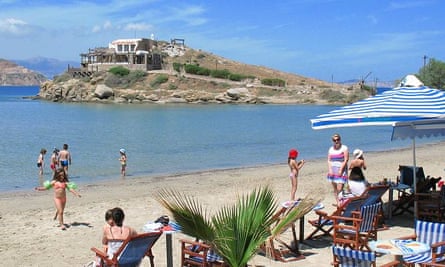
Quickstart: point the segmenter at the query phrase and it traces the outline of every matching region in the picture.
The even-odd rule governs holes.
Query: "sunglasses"
[[[332,139],[333,142],[339,142],[341,140],[339,139]]]

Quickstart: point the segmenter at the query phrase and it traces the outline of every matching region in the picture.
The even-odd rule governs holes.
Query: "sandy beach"
[[[279,203],[288,200],[290,193],[289,169],[285,163],[277,165],[214,171],[156,177],[146,177],[121,179],[95,184],[81,184],[78,191],[83,195],[80,199],[67,192],[68,200],[65,212],[65,222],[71,226],[65,231],[60,230],[52,219],[55,211],[52,190],[41,192],[32,191],[9,193],[2,193],[0,199],[0,227],[1,231],[0,254],[3,266],[83,266],[95,257],[90,247],[101,247],[101,230],[104,223],[104,211],[117,206],[123,208],[126,214],[125,224],[131,226],[140,231],[145,223],[168,213],[153,199],[153,193],[162,188],[172,188],[195,196],[202,203],[211,210],[234,202],[237,196],[250,193],[252,189],[262,185],[269,185],[274,191]],[[331,186],[324,177],[327,170],[326,158],[315,160],[308,160],[300,173],[297,197],[303,197],[307,195],[322,196],[325,209],[328,213],[332,212],[334,200]],[[365,174],[370,182],[380,181],[384,178],[395,180],[398,173],[398,165],[413,165],[413,154],[411,148],[384,152],[365,153],[368,169]],[[250,264],[254,266],[330,266],[332,257],[329,244],[313,244],[316,246],[301,245],[302,252],[306,255],[306,259],[288,263],[277,262],[260,255],[254,257]],[[443,157],[445,153],[444,143],[424,145],[416,149],[417,166],[423,166],[426,175],[435,177],[445,175]],[[379,232],[379,238],[391,238],[413,233],[413,229],[409,227],[412,216],[392,218],[391,229]],[[156,266],[166,266],[165,238],[163,235],[153,248]],[[173,237],[173,246],[174,266],[180,266],[180,238],[193,239],[177,232]],[[305,222],[305,236],[312,231],[312,227]],[[382,263],[392,258],[386,256],[378,258],[378,263]],[[307,214],[306,219],[316,219],[315,212]],[[149,261],[145,258],[141,266],[149,266]],[[305,155],[300,155],[299,159],[303,159]],[[384,201],[388,199],[386,193]]]

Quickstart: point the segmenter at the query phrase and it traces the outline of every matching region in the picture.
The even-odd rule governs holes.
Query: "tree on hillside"
[[[419,70],[418,76],[422,80],[425,85],[431,87],[439,89],[444,89],[445,83],[445,62],[440,61],[433,58],[430,58],[429,62]]]

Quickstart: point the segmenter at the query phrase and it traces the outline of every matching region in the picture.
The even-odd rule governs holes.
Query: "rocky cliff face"
[[[45,76],[39,73],[32,71],[7,60],[0,59],[0,86],[5,86],[7,85],[18,86],[39,85],[48,80]]]

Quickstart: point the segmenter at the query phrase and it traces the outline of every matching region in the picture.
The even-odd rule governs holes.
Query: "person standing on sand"
[[[50,159],[50,167],[53,172],[53,175],[55,172],[57,168],[58,170],[59,165],[59,161],[58,157],[59,149],[55,148],[54,149]]]
[[[68,166],[71,165],[71,155],[69,151],[68,150],[68,144],[63,144],[63,148],[59,153],[59,162],[60,166],[64,169],[67,175],[68,175]]]
[[[347,182],[348,176],[348,169],[347,165],[349,160],[349,154],[348,147],[342,144],[340,135],[336,133],[332,136],[332,140],[333,144],[328,151],[328,169],[327,180],[332,184],[336,201],[336,205],[339,206],[339,193],[343,190],[343,185]]]
[[[64,223],[63,216],[67,198],[66,193],[66,189],[67,189],[76,196],[80,198],[81,196],[75,189],[76,185],[73,183],[69,183],[68,177],[64,169],[60,168],[55,173],[51,182],[49,181],[45,182],[43,186],[34,188],[38,191],[44,191],[54,187],[54,203],[57,211],[54,219],[58,218],[59,222],[58,226],[62,230],[66,230],[66,227]]]
[[[298,152],[296,149],[292,149],[289,151],[288,160],[288,165],[290,169],[290,175],[289,175],[291,182],[291,201],[294,201],[297,189],[298,183],[298,177],[299,171],[303,166],[305,162],[304,160],[297,162],[296,159],[298,156]]]
[[[127,162],[127,158],[125,149],[122,148],[118,151],[120,152],[120,156],[119,160],[121,164],[121,176],[124,177],[126,176],[126,170]]]
[[[42,148],[40,151],[40,153],[37,160],[37,166],[39,169],[39,178],[41,178],[43,177],[44,165],[44,157],[47,151],[45,148]]]

